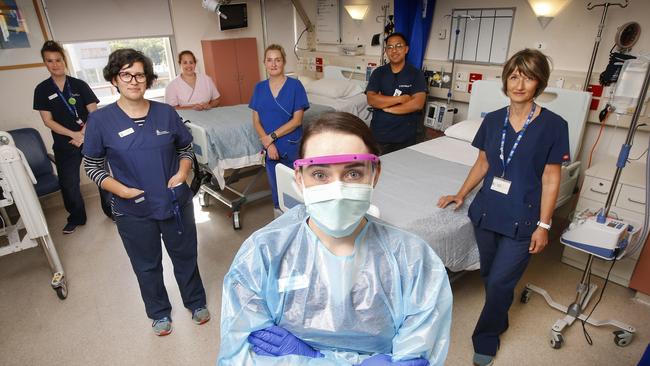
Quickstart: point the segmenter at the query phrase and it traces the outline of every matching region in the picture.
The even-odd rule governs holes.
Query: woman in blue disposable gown
[[[306,127],[295,167],[297,184],[302,190],[306,205],[298,205],[264,228],[256,232],[244,242],[224,280],[222,301],[221,340],[218,365],[355,365],[370,366],[393,365],[412,366],[443,365],[448,351],[452,304],[452,296],[445,268],[431,248],[420,238],[367,216],[372,191],[380,174],[379,148],[367,126],[358,118],[346,112],[325,113]]]
[[[302,121],[304,112],[310,107],[304,87],[298,80],[284,75],[284,66],[286,62],[286,54],[281,46],[273,44],[266,48],[264,55],[264,64],[269,78],[257,84],[250,102],[249,106],[253,111],[253,125],[266,152],[266,168],[276,215],[279,209],[275,171],[276,164],[280,163],[290,167],[297,156],[298,144],[302,135]]]
[[[499,336],[508,329],[508,310],[512,302],[514,288],[521,277],[532,254],[540,253],[548,243],[548,235],[559,189],[561,174],[561,164],[569,160],[568,124],[564,119],[550,111],[537,105],[534,100],[546,87],[550,71],[548,60],[540,51],[525,49],[514,54],[505,65],[502,74],[503,90],[510,99],[509,106],[487,114],[472,144],[480,150],[478,158],[457,195],[441,197],[437,205],[442,208],[453,202],[457,208],[461,206],[466,196],[482,181],[482,187],[469,207],[469,215],[473,224],[480,256],[481,276],[485,284],[486,300],[472,337],[475,352],[473,364],[483,366],[492,364],[500,344]]]
[[[151,60],[140,52],[132,49],[120,49],[111,53],[103,77],[118,89],[120,96],[118,101],[94,112],[88,122],[83,149],[85,170],[88,176],[101,187],[114,194],[113,211],[118,230],[138,281],[146,312],[153,321],[152,327],[155,335],[164,336],[172,332],[171,308],[163,278],[161,237],[173,264],[174,273],[184,305],[191,312],[192,320],[201,325],[211,319],[206,306],[206,297],[197,263],[197,238],[190,190],[185,181],[192,166],[193,152],[191,147],[192,137],[172,106],[144,99],[144,93],[156,79]],[[104,168],[107,162],[110,167],[110,172]]]

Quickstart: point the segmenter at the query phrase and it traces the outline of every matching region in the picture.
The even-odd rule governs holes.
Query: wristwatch
[[[537,226],[547,230],[550,230],[551,228],[551,224],[547,224],[540,221],[538,221],[537,224]]]
[[[278,137],[276,133],[274,132],[273,131],[270,135],[270,137],[271,137],[273,141],[276,141]]]

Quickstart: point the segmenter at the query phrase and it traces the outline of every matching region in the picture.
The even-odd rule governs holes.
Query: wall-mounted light
[[[356,20],[360,20],[359,21],[364,19],[369,7],[368,5],[345,5],[344,7],[352,19]]]
[[[550,22],[571,0],[527,0],[529,4],[534,12],[542,28],[545,28]]]

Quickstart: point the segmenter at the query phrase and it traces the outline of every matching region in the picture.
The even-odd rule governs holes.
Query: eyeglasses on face
[[[143,73],[133,74],[126,72],[120,72],[119,71],[118,76],[120,80],[126,83],[130,83],[135,77],[136,82],[139,83],[144,83],[147,79],[146,74]]]
[[[385,48],[387,51],[398,50],[402,50],[405,46],[405,45],[401,43],[396,43],[398,44],[390,45],[386,45]]]

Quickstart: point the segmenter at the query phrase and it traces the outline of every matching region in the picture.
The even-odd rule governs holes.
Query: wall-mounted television
[[[221,31],[241,28],[245,28],[248,26],[247,19],[247,3],[237,4],[221,5],[219,9],[222,14],[226,16],[227,20],[222,17],[219,17],[220,21],[220,27]]]

